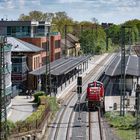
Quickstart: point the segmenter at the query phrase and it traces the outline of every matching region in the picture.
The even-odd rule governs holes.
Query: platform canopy
[[[125,59],[125,74],[128,75],[135,76],[139,77],[140,76],[139,71],[139,58],[135,55],[128,55],[130,56],[126,56]],[[121,74],[121,56],[119,55],[117,55],[113,61],[112,61],[108,67],[105,72],[106,75],[114,77],[112,76],[120,76]]]
[[[66,58],[61,58],[52,62],[51,61],[50,68],[51,75],[57,75],[55,76],[59,75],[66,74],[75,68],[80,64],[83,62],[87,61],[91,56],[89,55],[87,56],[72,57]],[[42,66],[42,67],[30,72],[29,74],[35,75],[38,76],[36,75],[41,75],[46,73],[46,65]],[[47,68],[49,67],[48,65]]]

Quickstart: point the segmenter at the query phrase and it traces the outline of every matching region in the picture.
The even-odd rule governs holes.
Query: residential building
[[[43,21],[2,21],[4,20],[0,21],[0,33],[3,35],[14,37],[18,38],[29,43],[31,43],[35,45],[44,49],[46,49],[47,48],[48,52],[49,50],[47,47],[48,46],[50,46],[51,50],[51,61],[53,61],[60,58],[61,53],[61,49],[60,44],[61,37],[60,33],[56,32],[52,32],[50,33],[50,37],[48,37],[48,32],[50,25],[51,27],[50,23]],[[43,52],[41,54],[43,62],[42,65],[46,64],[46,53],[49,57],[49,53]],[[48,40],[50,40],[50,44],[49,42]]]
[[[105,29],[106,29],[113,25],[113,23],[101,23],[101,26]]]
[[[7,21],[1,20],[0,23],[0,31],[1,35],[10,36],[18,38],[27,37],[31,37],[46,36],[48,31],[48,27],[50,26],[50,23],[43,21]]]
[[[79,38],[78,38],[75,36],[69,33],[68,35],[67,33],[66,39],[62,39],[61,42],[62,55],[73,56],[78,56],[80,52],[80,45]]]
[[[31,71],[38,69],[40,66],[41,68],[42,61],[41,57],[41,53],[43,50],[43,49],[38,47],[34,45],[13,37],[7,37],[7,39],[8,43],[12,45],[12,82],[13,88],[16,87],[16,89],[20,90],[20,92],[23,92],[27,90],[28,89],[36,89],[37,87],[37,80],[35,76],[27,74]]]
[[[45,50],[47,49],[48,50],[47,55],[48,58],[49,56],[49,50],[48,46],[50,45],[51,51],[51,62],[55,60],[60,58],[61,56],[61,46],[60,48],[61,37],[60,33],[56,32],[52,32],[51,34],[50,32],[50,36],[49,40],[48,37],[43,37],[27,38],[21,38],[22,40],[27,42],[30,43],[31,43]],[[45,65],[46,63],[46,52],[42,52],[42,65]],[[49,41],[50,39],[50,43]]]

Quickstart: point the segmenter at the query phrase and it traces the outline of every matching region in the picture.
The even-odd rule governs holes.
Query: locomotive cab
[[[103,107],[104,99],[104,88],[103,83],[102,83],[99,81],[95,81],[93,82],[88,84],[87,91],[87,95],[88,107],[89,109],[93,109],[94,107],[94,109],[98,107]]]

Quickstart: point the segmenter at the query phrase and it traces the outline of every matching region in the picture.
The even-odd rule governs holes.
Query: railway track
[[[69,140],[71,135],[70,132],[71,132],[72,118],[73,117],[75,113],[73,107],[74,103],[75,105],[77,101],[77,94],[74,92],[72,91],[75,91],[76,87],[75,85],[70,91],[68,95],[65,100],[67,101],[65,102],[63,102],[62,108],[60,112],[62,112],[57,116],[61,119],[56,120],[56,125],[54,126],[55,130],[53,129],[54,134],[52,135],[54,136],[49,137],[49,140],[61,140],[59,139],[64,140],[62,139],[66,140]],[[95,66],[93,70],[88,73],[83,79],[84,82],[83,83],[84,92],[85,92],[87,83],[88,83],[90,79],[91,81],[91,77],[97,77],[99,78],[100,73],[101,75],[101,71],[99,74],[99,69],[101,69],[102,65],[104,65],[104,63],[112,56],[108,55],[104,60],[102,60],[100,64]],[[98,76],[94,76],[97,74],[98,73],[98,74]],[[85,94],[81,95],[84,96],[84,95]],[[76,108],[78,107],[77,105]],[[63,135],[62,133],[63,131]]]
[[[98,140],[103,140],[103,133],[101,121],[101,115],[100,108],[98,108],[97,111],[92,111],[94,112],[89,111],[89,140],[95,140],[93,139]]]

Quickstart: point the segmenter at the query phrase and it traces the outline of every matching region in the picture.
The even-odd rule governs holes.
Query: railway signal
[[[79,106],[79,115],[78,120],[81,120],[80,113],[80,102],[82,91],[82,76],[78,76],[77,81],[77,90],[78,98],[77,102]]]
[[[82,86],[82,77],[80,76],[78,76],[77,80],[77,84],[78,86]]]

